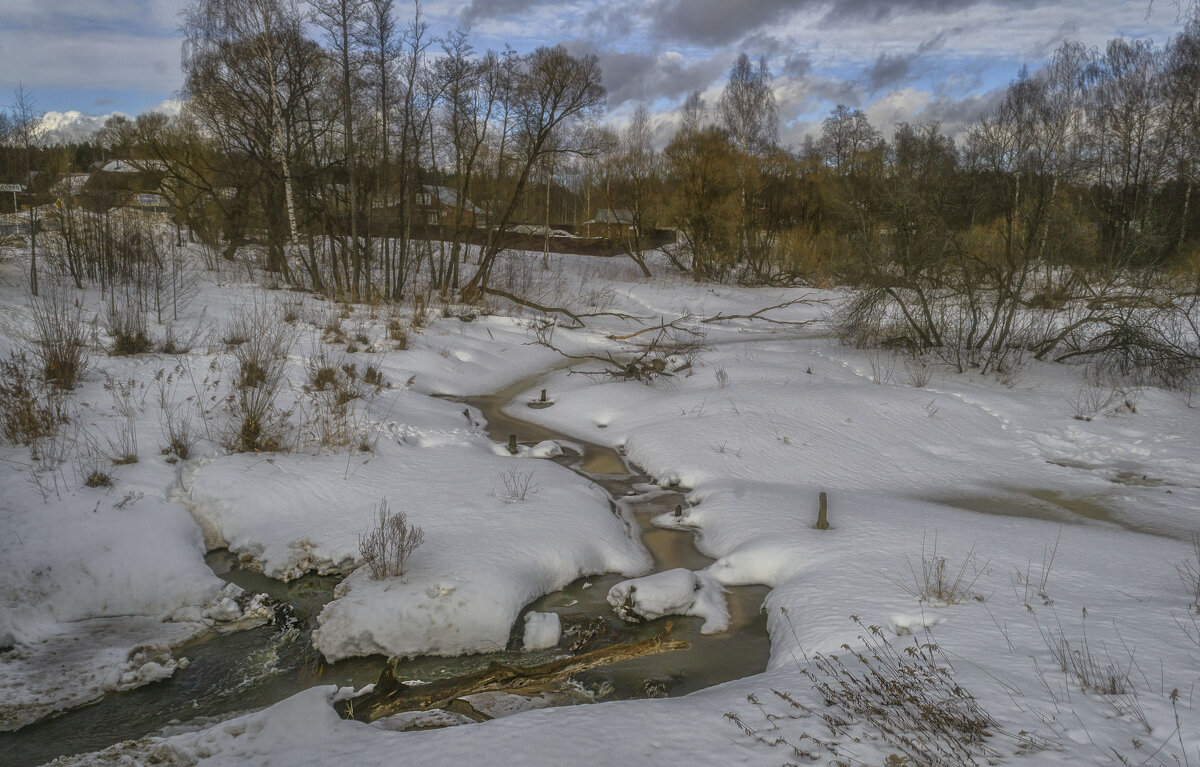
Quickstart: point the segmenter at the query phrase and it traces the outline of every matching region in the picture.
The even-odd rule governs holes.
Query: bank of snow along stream
[[[763,671],[771,646],[760,607],[768,589],[754,585],[725,589],[698,572],[714,561],[697,551],[690,531],[657,527],[652,521],[687,505],[684,495],[630,469],[618,451],[573,440],[502,412],[511,399],[537,382],[529,378],[489,396],[452,400],[403,395],[440,417],[440,430],[406,417],[406,426],[393,428],[391,445],[378,448],[373,467],[355,466],[353,493],[336,481],[322,488],[322,473],[345,475],[344,458],[331,467],[286,456],[225,456],[195,472],[187,501],[202,522],[211,551],[206,560],[217,575],[251,593],[269,594],[275,618],[245,630],[211,634],[173,649],[180,665],[170,677],[0,735],[5,766],[22,767],[162,732],[170,733],[276,703],[315,684],[331,684],[358,689],[373,683],[388,665],[400,679],[429,681],[467,675],[495,663],[523,667],[554,660],[582,648],[648,639],[668,629],[691,648],[607,665],[581,673],[559,692],[524,701],[509,695],[474,703],[492,717],[535,707],[646,697],[676,696]],[[372,494],[388,495],[388,476],[395,472],[455,472],[463,483],[493,485],[479,489],[479,507],[439,524],[434,511],[464,494],[443,491],[444,481],[429,482],[428,498],[391,496],[425,529],[429,543],[415,555],[408,576],[378,581],[339,574],[355,560],[356,527],[332,535],[348,505],[369,510]],[[442,726],[470,720],[435,711],[391,726]],[[504,530],[512,520],[485,520],[498,511],[525,517],[521,530]],[[508,497],[504,479],[528,480],[524,498]],[[333,516],[324,526],[295,515]],[[404,454],[389,467],[384,459],[392,448]],[[599,557],[585,549],[606,548],[616,552]],[[507,449],[514,434],[519,448],[514,456]],[[301,528],[309,533],[301,540],[287,538]],[[574,528],[555,538],[554,525]]]

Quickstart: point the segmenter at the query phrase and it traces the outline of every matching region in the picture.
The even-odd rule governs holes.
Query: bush
[[[284,445],[284,428],[288,414],[279,411],[275,406],[276,390],[265,386],[241,388],[232,394],[229,401],[229,407],[232,418],[232,432],[226,442],[227,447],[237,452],[280,452]]]
[[[65,292],[55,287],[46,287],[39,298],[33,299],[31,306],[33,330],[29,340],[30,349],[41,365],[42,373],[46,381],[63,390],[72,390],[84,374],[89,358],[89,337],[82,307]]]
[[[374,527],[359,536],[359,550],[374,580],[403,575],[410,555],[424,542],[424,532],[419,526],[409,526],[406,515],[402,510],[391,514],[385,497],[377,507]]]
[[[28,446],[54,434],[65,420],[61,396],[57,390],[39,385],[30,362],[24,353],[11,353],[9,359],[0,361],[0,431],[8,442]]]
[[[296,331],[285,323],[279,315],[262,307],[257,307],[250,311],[237,310],[224,336],[225,342],[232,346],[231,352],[238,366],[236,386],[242,388],[264,387],[273,390],[277,388],[282,378],[288,354],[296,336]]]
[[[122,356],[142,354],[151,351],[152,345],[147,329],[145,308],[141,304],[139,297],[127,291],[119,299],[115,291],[109,295],[105,317],[105,329],[112,339],[111,354]]]

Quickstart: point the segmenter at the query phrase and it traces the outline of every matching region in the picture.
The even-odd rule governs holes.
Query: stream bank
[[[60,756],[98,750],[118,742],[164,732],[178,732],[265,707],[319,683],[359,688],[376,680],[388,661],[382,656],[355,658],[328,665],[312,647],[311,634],[340,577],[310,575],[285,583],[239,566],[235,555],[224,549],[210,552],[205,560],[218,576],[251,592],[268,594],[282,606],[276,621],[241,631],[210,635],[176,648],[175,656],[189,659],[171,678],[126,692],[112,693],[96,702],[0,736],[6,767],[32,767]],[[729,588],[730,628],[720,634],[701,635],[702,618],[675,615],[626,626],[605,600],[610,587],[628,578],[616,573],[583,578],[526,606],[515,624],[507,648],[500,652],[452,657],[423,656],[400,662],[395,668],[399,678],[431,680],[468,674],[495,662],[516,666],[544,662],[563,655],[562,648],[585,632],[618,632],[622,641],[635,641],[659,634],[670,621],[673,637],[689,641],[692,649],[613,664],[579,675],[580,693],[558,702],[677,696],[765,670],[771,648],[764,615],[758,611],[768,587]],[[563,445],[565,454],[552,460],[592,480],[609,494],[614,507],[651,553],[654,573],[676,568],[699,570],[714,561],[697,551],[691,532],[655,528],[650,519],[687,502],[675,491],[644,493],[652,479],[630,469],[617,451],[581,442],[502,413],[509,400],[538,381],[533,376],[492,395],[462,399],[495,442],[506,443],[512,433],[523,446],[551,440]],[[557,612],[566,630],[561,647],[532,652],[520,651],[525,612]]]

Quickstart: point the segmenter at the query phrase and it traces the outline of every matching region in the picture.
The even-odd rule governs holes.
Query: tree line
[[[620,240],[646,274],[647,231],[675,227],[679,242],[665,251],[676,267],[701,279],[762,284],[841,283],[874,288],[911,320],[911,334],[924,346],[944,341],[909,286],[922,296],[948,287],[1028,300],[1033,288],[1052,301],[1085,272],[1178,268],[1195,257],[1199,221],[1193,197],[1200,144],[1200,23],[1194,20],[1164,45],[1116,38],[1101,51],[1066,42],[1039,72],[1021,71],[996,106],[951,140],[937,123],[896,125],[890,142],[861,110],[838,105],[799,149],[783,147],[768,63],[739,57],[716,104],[692,93],[663,149],[644,106],[620,130],[598,124],[606,97],[597,60],[559,47],[477,52],[463,30],[435,38],[416,3],[403,22],[392,0],[195,0],[183,11],[185,106],[177,118],[156,114],[110,120],[93,145],[72,148],[74,162],[107,154],[156,160],[175,217],[205,244],[229,258],[246,243],[263,247],[265,267],[296,284],[350,299],[406,297],[418,272],[432,289],[470,302],[484,295],[515,224],[573,224],[601,209],[619,210]],[[9,170],[35,157],[8,129],[4,161]],[[988,338],[1006,323],[1002,315],[979,318]]]

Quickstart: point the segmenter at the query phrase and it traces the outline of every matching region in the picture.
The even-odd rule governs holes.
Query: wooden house
[[[592,238],[606,238],[613,239],[626,237],[633,229],[633,216],[630,210],[623,209],[599,209],[592,220],[584,222],[584,236]]]
[[[416,195],[415,201],[418,215],[426,224],[435,226],[455,224],[459,219],[459,212],[461,208],[461,223],[465,226],[473,227],[484,218],[484,212],[469,200],[463,199],[460,204],[457,190],[442,186],[424,186]]]

